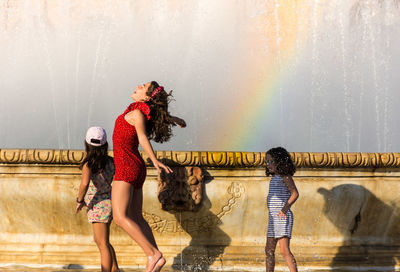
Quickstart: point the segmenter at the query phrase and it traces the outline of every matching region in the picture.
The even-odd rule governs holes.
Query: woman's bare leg
[[[94,240],[98,247],[100,252],[101,266],[101,272],[113,272],[118,271],[118,267],[116,259],[114,250],[109,242],[109,223],[98,223],[94,222],[96,223],[92,223],[94,235]]]
[[[290,239],[287,237],[283,237],[279,239],[280,252],[286,261],[287,264],[289,268],[290,272],[297,272],[297,266],[296,261],[293,255],[290,250]]]
[[[146,220],[144,219],[142,210],[143,204],[143,192],[142,188],[138,189],[131,190],[131,200],[129,204],[128,211],[128,217],[138,224],[143,233],[149,241],[154,247],[158,249],[152,230]],[[160,256],[148,258],[146,269],[154,266],[154,271],[160,271],[165,264],[165,260],[162,255],[160,251]]]
[[[147,221],[144,219],[142,210],[143,204],[143,191],[140,187],[140,189],[135,189],[131,191],[131,198],[130,205],[128,208],[128,217],[138,224],[143,233],[149,241],[154,247],[158,249],[152,230],[149,225]]]
[[[160,252],[154,244],[156,243],[148,239],[146,235],[142,230],[140,225],[131,218],[128,214],[142,213],[141,205],[137,208],[134,205],[137,193],[130,191],[134,188],[129,183],[122,181],[114,181],[112,188],[112,205],[114,221],[119,226],[141,247],[148,258],[146,269],[147,272],[159,271],[165,263],[165,260]],[[134,210],[134,212],[129,212],[128,207]],[[138,212],[137,209],[140,209]]]
[[[269,237],[267,237],[266,248],[265,246],[266,262],[266,272],[273,272],[275,267],[275,252],[276,246],[278,239]]]

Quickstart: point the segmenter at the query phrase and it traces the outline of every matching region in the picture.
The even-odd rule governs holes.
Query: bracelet
[[[78,196],[76,199],[76,202],[80,204],[84,203],[84,199],[80,201],[78,200]]]

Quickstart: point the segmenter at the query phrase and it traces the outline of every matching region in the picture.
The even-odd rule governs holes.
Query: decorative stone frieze
[[[54,150],[32,149],[0,149],[0,163],[15,164],[79,164],[83,160],[85,155],[85,151],[81,150]]]
[[[165,211],[196,211],[200,208],[203,195],[203,186],[204,176],[200,167],[185,166],[187,167],[172,167],[173,172],[168,174],[164,171],[158,174],[158,190],[157,194],[161,205],[161,209]]]
[[[327,152],[322,153],[310,152],[291,152],[291,156],[296,166],[302,168],[323,168],[338,167],[353,168],[362,167],[375,168],[396,167],[400,167],[400,153],[361,153]],[[242,168],[265,167],[265,152],[217,152],[195,151],[157,151],[156,154],[160,160],[165,160],[178,166],[220,167],[229,168]],[[7,164],[78,164],[83,160],[85,153],[83,150],[52,150],[30,149],[0,149],[0,163]],[[142,153],[143,158],[150,165],[148,157],[145,153]],[[112,155],[112,150],[109,154]]]
[[[201,233],[209,231],[219,225],[220,225],[224,216],[232,211],[238,200],[242,197],[245,192],[244,186],[238,182],[232,182],[227,189],[226,193],[222,194],[221,198],[228,197],[215,215],[209,212],[201,211],[199,216],[186,216],[180,220],[178,216],[179,212],[175,209],[169,210],[176,215],[175,219],[164,218],[158,215],[149,213],[144,210],[143,215],[153,230],[160,233],[181,232],[185,230],[190,233],[195,232]]]

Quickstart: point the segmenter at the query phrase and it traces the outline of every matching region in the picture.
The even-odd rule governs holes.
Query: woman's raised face
[[[133,92],[131,96],[132,99],[137,102],[142,102],[149,101],[150,97],[146,94],[151,84],[150,82],[149,82],[142,85],[138,85],[134,91]]]

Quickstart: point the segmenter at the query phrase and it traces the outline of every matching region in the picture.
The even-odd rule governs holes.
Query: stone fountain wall
[[[293,207],[295,220],[291,247],[301,267],[334,267],[357,266],[395,268],[400,254],[400,197],[400,153],[290,153],[298,169],[294,178],[301,196]],[[159,158],[183,166],[200,166],[204,173],[204,184],[202,205],[198,212],[169,213],[161,210],[157,195],[157,174],[154,168],[148,166],[148,177],[144,187],[144,215],[153,229],[157,241],[167,260],[167,265],[178,268],[191,266],[192,270],[220,269],[245,271],[264,268],[264,250],[267,219],[266,197],[268,190],[268,180],[264,174],[264,153],[220,152],[164,152],[156,152]],[[92,238],[92,231],[84,213],[74,214],[76,196],[80,180],[79,162],[83,159],[84,152],[79,150],[4,150],[0,151],[0,264],[13,263],[24,264],[99,265],[99,254]],[[142,267],[145,263],[145,258],[141,250],[126,234],[113,224],[111,232],[111,241],[115,248],[121,267]],[[283,265],[283,260],[279,257],[276,264]]]

